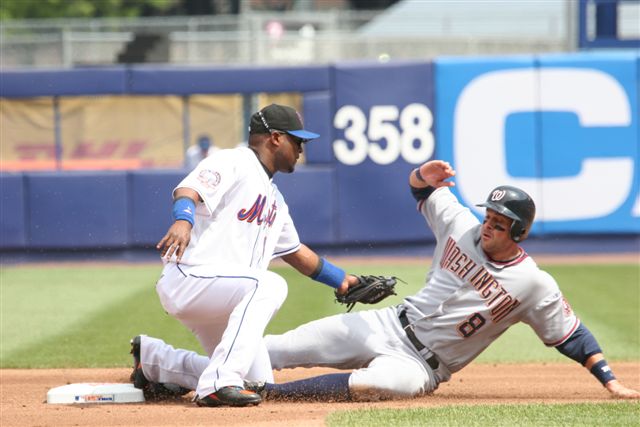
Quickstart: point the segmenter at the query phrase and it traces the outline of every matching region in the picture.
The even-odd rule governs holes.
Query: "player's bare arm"
[[[161,256],[169,258],[175,253],[178,264],[179,263],[190,241],[192,226],[193,223],[179,215],[177,217],[174,211],[174,216],[176,219],[167,232],[157,245],[156,248],[161,252]],[[188,188],[178,188],[174,193],[174,210],[185,211],[191,209],[191,217],[194,213],[191,204],[195,207],[195,204],[201,201],[199,194],[195,190]],[[177,206],[181,201],[192,202],[185,204],[186,207]],[[189,212],[182,212],[181,215],[187,214]]]
[[[316,280],[323,267],[331,269],[326,265],[333,266],[328,262],[320,257],[306,245],[301,244],[300,249],[293,253],[283,256],[282,259],[301,273]],[[336,278],[338,272],[333,272],[335,273],[329,278],[334,280],[334,285],[330,284],[329,285],[336,288],[339,294],[344,294],[350,285],[354,285],[358,283],[357,277],[345,273],[339,285],[336,281],[340,280]]]
[[[429,186],[435,188],[444,187],[451,187],[456,184],[447,180],[455,175],[455,171],[448,162],[440,160],[433,160],[425,163],[411,172],[409,178],[410,185],[415,188],[424,188]]]
[[[600,347],[592,333],[588,330],[584,324],[580,324],[570,337],[564,342],[556,347],[562,354],[582,364],[615,398],[636,399],[640,398],[640,393],[635,390],[627,388],[617,380],[611,368],[605,359]]]
[[[628,388],[621,383],[616,378],[607,382],[604,386],[615,398],[630,399],[640,399],[640,392],[633,389]],[[604,360],[604,356],[601,352],[593,355],[588,358],[584,365],[587,370],[591,371],[595,364]]]

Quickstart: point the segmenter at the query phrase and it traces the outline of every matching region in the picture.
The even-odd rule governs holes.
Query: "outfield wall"
[[[537,202],[539,216],[532,234],[540,237],[562,234],[640,234],[640,135],[638,106],[640,71],[640,53],[625,52],[560,55],[529,55],[494,58],[441,58],[433,62],[349,63],[323,67],[220,69],[139,66],[55,71],[3,71],[0,76],[2,149],[0,187],[2,191],[0,249],[68,248],[129,248],[154,245],[170,224],[171,189],[188,172],[170,163],[173,158],[180,160],[196,105],[206,105],[207,117],[222,127],[242,128],[249,111],[243,97],[257,92],[276,97],[283,93],[296,94],[308,128],[322,133],[322,138],[307,145],[306,162],[292,175],[276,174],[276,182],[286,197],[303,240],[309,244],[339,245],[361,243],[429,242],[433,240],[406,187],[407,177],[412,168],[433,157],[450,161],[457,170],[455,193],[470,207],[484,199],[493,186],[506,183],[525,188]],[[70,159],[70,150],[86,169],[98,169],[118,155],[120,170],[54,170]],[[122,138],[140,143],[123,147],[107,144],[108,134],[131,131]],[[53,162],[43,170],[15,171],[5,165],[26,161],[34,165]],[[203,100],[207,95],[226,98]],[[100,108],[88,104],[102,101]]]

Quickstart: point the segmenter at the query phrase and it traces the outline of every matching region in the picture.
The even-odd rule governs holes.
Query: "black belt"
[[[410,325],[406,314],[406,310],[402,310],[399,314],[399,319],[402,326],[409,340],[419,352],[427,347],[421,343],[416,336],[413,329]],[[427,364],[434,370],[438,369],[439,365],[439,362],[435,355],[433,355],[426,360]]]

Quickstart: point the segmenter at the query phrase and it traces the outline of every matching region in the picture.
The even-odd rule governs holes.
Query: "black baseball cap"
[[[301,139],[305,142],[319,137],[321,135],[303,129],[302,119],[299,113],[294,109],[290,107],[277,104],[272,104],[255,113],[251,117],[249,128],[249,134],[258,134],[269,133],[276,131],[287,133]]]

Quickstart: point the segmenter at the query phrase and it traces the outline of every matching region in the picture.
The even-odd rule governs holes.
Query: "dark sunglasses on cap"
[[[308,140],[295,136],[285,131],[280,130],[276,129],[272,129],[267,122],[264,116],[261,111],[257,112],[262,122],[265,127],[270,133],[274,133],[275,132],[289,135],[296,144],[300,145],[308,141]]]

